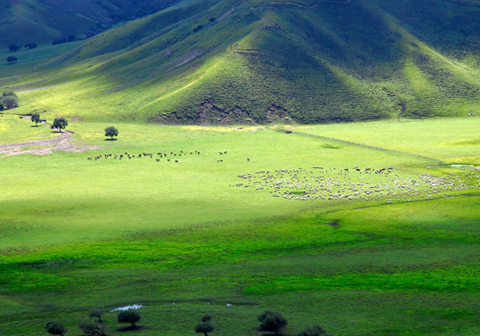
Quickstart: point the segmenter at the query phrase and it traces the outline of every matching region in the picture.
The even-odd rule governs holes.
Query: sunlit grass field
[[[55,152],[49,156],[19,155],[0,158],[0,310],[2,334],[15,335],[45,335],[44,324],[52,318],[62,319],[68,329],[67,335],[81,335],[78,325],[93,307],[102,306],[108,310],[131,304],[141,304],[143,330],[128,332],[137,335],[193,335],[196,323],[204,313],[211,313],[218,328],[212,335],[262,335],[255,317],[266,309],[278,310],[290,321],[285,333],[293,336],[307,325],[319,324],[334,335],[478,335],[480,285],[478,237],[480,230],[479,178],[473,167],[447,167],[451,163],[479,164],[479,118],[302,126],[253,126],[212,127],[164,126],[115,122],[119,135],[116,141],[106,141],[102,130],[113,124],[71,121],[66,129],[75,132],[71,141],[79,145],[98,145],[100,149],[78,153]],[[264,171],[310,169],[316,165],[336,169],[325,173],[325,178],[338,178],[337,170],[356,167],[393,168],[397,176],[413,180],[423,173],[438,177],[454,173],[468,186],[451,197],[388,204],[385,200],[326,200],[304,201],[274,197],[269,191],[234,185],[245,181],[237,175]],[[57,135],[44,125],[35,128],[30,121],[6,115],[0,121],[2,144]],[[107,335],[123,335],[114,312],[106,314]],[[151,157],[94,160],[97,155],[154,153]],[[384,181],[382,173],[367,175],[375,184]],[[157,161],[159,151],[169,155]],[[294,131],[288,135],[283,129],[288,127]]]

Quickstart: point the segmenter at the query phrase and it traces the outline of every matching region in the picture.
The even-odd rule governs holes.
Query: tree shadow
[[[117,139],[115,138],[111,139],[105,139],[105,141],[117,141]]]
[[[29,126],[32,127],[38,127],[38,125],[31,125],[33,126]]]
[[[131,327],[133,326],[129,326],[127,327],[126,327],[115,329],[119,332],[123,332],[136,331],[146,329],[144,326],[139,326]]]

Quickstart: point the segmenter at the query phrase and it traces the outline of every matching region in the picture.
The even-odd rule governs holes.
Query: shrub
[[[58,335],[62,336],[66,333],[66,329],[63,324],[59,321],[54,320],[49,322],[48,322],[46,326],[46,331],[51,334],[54,335]]]
[[[25,48],[30,50],[36,48],[37,48],[38,44],[37,46],[37,43],[29,43],[24,45]]]
[[[98,318],[98,322],[102,322],[101,317],[102,317],[104,313],[104,309],[100,308],[95,308],[94,310],[93,308],[89,315],[90,317],[94,317]]]
[[[287,326],[288,323],[286,319],[279,313],[267,310],[262,313],[258,318],[258,320],[261,324],[260,325],[260,329],[264,331],[274,331],[276,336],[277,334],[278,336],[279,331]]]
[[[3,97],[1,100],[2,104],[8,109],[12,109],[18,107],[18,98],[11,96],[6,96],[8,97]]]
[[[85,335],[105,335],[103,326],[93,321],[82,321],[79,325],[79,327]]]
[[[141,319],[141,315],[135,310],[134,310],[128,309],[130,310],[121,311],[118,316],[118,322],[121,323],[130,323],[132,328],[136,327],[136,323],[140,321]]]
[[[207,314],[202,317],[201,321],[195,328],[195,332],[200,333],[204,333],[205,336],[209,336],[208,335],[209,332],[213,332],[216,328],[214,324],[211,321],[212,318],[211,315]]]
[[[13,56],[9,56],[7,59],[7,62],[10,63],[16,62],[18,61],[17,57]]]
[[[9,50],[15,52],[19,51],[19,50],[23,47],[15,43],[9,45]]]
[[[203,29],[203,25],[199,25],[193,29],[193,32],[196,32],[202,29]]]
[[[315,326],[307,327],[303,330],[303,331],[296,335],[299,336],[329,336],[323,328],[318,325],[313,325]]]

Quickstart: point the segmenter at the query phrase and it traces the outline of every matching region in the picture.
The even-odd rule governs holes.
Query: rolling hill
[[[395,1],[391,0],[308,0],[286,1],[197,0],[179,2],[146,17],[128,22],[86,40],[62,46],[48,46],[18,53],[18,64],[0,64],[0,76],[4,84],[14,87],[22,99],[25,113],[37,110],[56,115],[94,120],[133,120],[163,123],[267,123],[276,121],[306,123],[344,122],[402,117],[414,118],[480,115],[479,97],[480,81],[480,22],[476,19],[480,13],[480,1],[468,0]]]
[[[179,1],[177,0],[149,0],[145,1],[133,0],[80,0],[70,1],[48,0],[5,0],[0,5],[0,47],[6,47],[12,43],[20,43],[21,45],[32,42],[49,44],[56,39],[66,36],[73,35],[80,38],[84,38],[88,35],[93,35],[106,29],[117,23],[138,18],[165,8]]]

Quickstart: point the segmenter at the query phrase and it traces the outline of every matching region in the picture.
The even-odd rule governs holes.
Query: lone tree
[[[141,315],[135,310],[134,310],[128,309],[130,310],[121,311],[118,315],[118,322],[121,323],[130,323],[132,328],[136,328],[136,323],[140,321],[141,319]]]
[[[198,333],[204,333],[205,336],[209,336],[208,335],[209,332],[213,332],[216,328],[216,327],[211,320],[212,319],[211,315],[207,314],[202,317],[201,321],[195,328],[195,332]]]
[[[84,334],[89,335],[95,336],[100,335],[105,335],[104,331],[104,327],[98,323],[93,321],[83,321],[79,324],[79,328],[83,331]]]
[[[63,128],[64,130],[68,124],[67,120],[63,117],[58,117],[60,118],[56,118],[53,123],[53,127],[59,129],[59,130],[61,133]]]
[[[9,56],[7,59],[8,64],[9,63],[13,63],[18,61],[17,57],[13,56]]]
[[[258,320],[261,324],[260,325],[260,329],[264,331],[274,331],[275,335],[279,335],[279,331],[286,327],[287,325],[287,320],[279,313],[267,310],[263,312],[259,317],[258,315]]]
[[[34,126],[38,126],[38,122],[40,122],[40,115],[37,113],[33,113],[31,117],[32,122],[34,122],[37,124]]]
[[[327,334],[325,330],[321,327],[318,325],[313,325],[315,326],[307,327],[303,330],[303,331],[296,335],[299,336],[332,336],[334,335]]]
[[[110,137],[112,141],[114,136],[118,136],[118,131],[115,127],[111,126],[105,129],[105,137],[110,136]]]
[[[49,322],[48,322],[46,326],[46,331],[51,334],[54,335],[58,335],[62,336],[66,333],[66,329],[63,324],[59,321],[54,320]]]
[[[93,308],[89,315],[90,317],[94,317],[98,318],[98,322],[102,322],[102,320],[101,318],[104,314],[104,309],[100,308]]]
[[[10,89],[5,89],[7,90],[4,90],[0,98],[0,102],[8,109],[10,109],[18,107],[18,98],[16,94]]]

